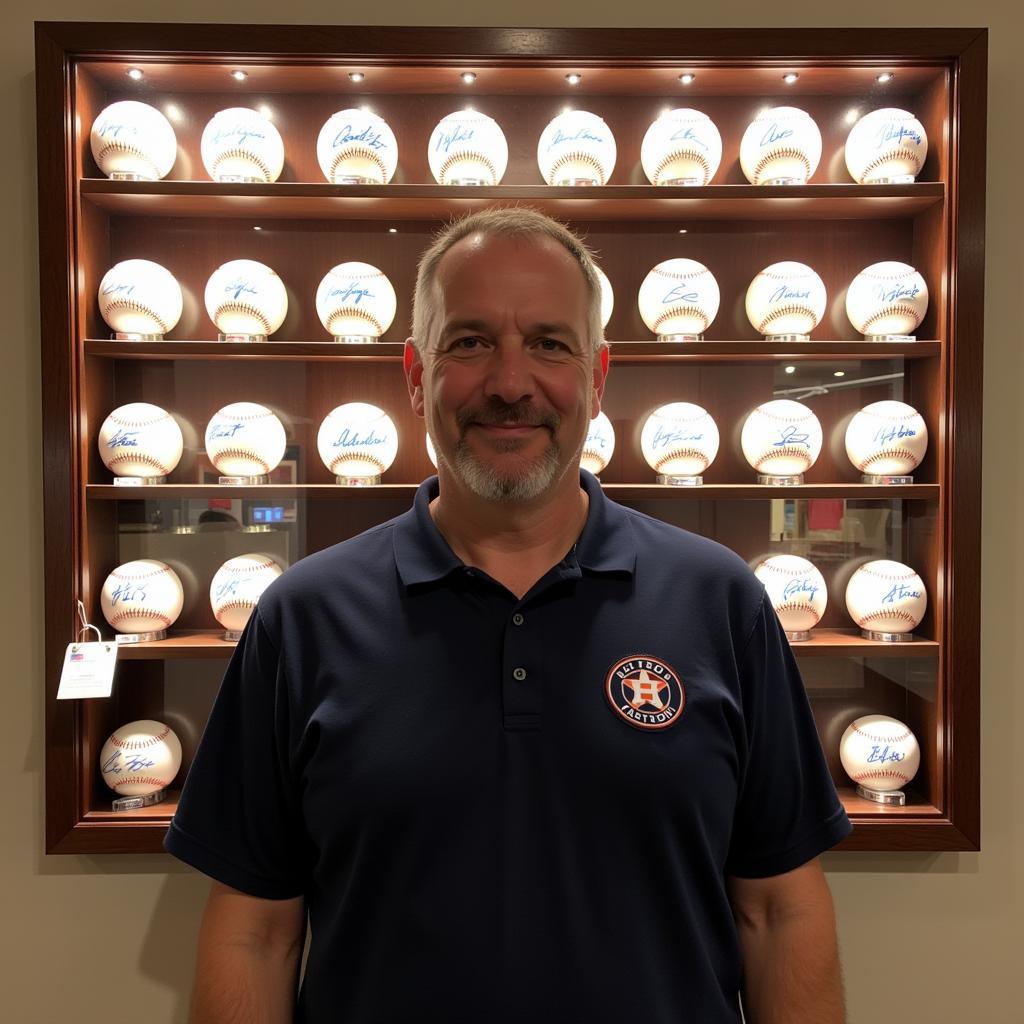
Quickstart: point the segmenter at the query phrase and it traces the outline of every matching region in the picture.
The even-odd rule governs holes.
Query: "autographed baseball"
[[[173,167],[177,153],[176,135],[168,119],[157,108],[131,99],[113,103],[102,110],[91,126],[90,143],[92,153],[101,172],[112,178],[151,180],[163,179]]]
[[[846,606],[851,617],[862,630],[887,633],[911,633],[921,621],[927,608],[927,597],[924,583],[915,571],[902,563],[884,559],[869,562],[859,567],[849,581],[846,591]]]
[[[498,123],[485,114],[471,110],[455,111],[443,118],[434,128],[428,144],[428,162],[435,180],[442,185],[498,185],[507,169],[508,148],[505,136]]]
[[[159,560],[141,559],[121,564],[105,579],[100,596],[101,609],[108,623],[119,633],[144,633],[162,631],[173,625],[182,610],[183,602],[183,590],[181,582],[174,570]]]
[[[120,796],[139,796],[165,789],[172,783],[180,768],[182,759],[182,748],[178,737],[169,726],[155,720],[137,720],[121,726],[112,733],[102,748],[100,756],[100,771],[106,785]]]
[[[638,304],[641,316],[650,330],[660,336],[685,335],[699,336],[710,326],[718,312],[720,301],[719,287],[713,274],[702,263],[686,258],[674,258],[659,263],[647,275],[641,285],[638,296]]]
[[[854,415],[847,428],[845,436],[846,452],[852,464],[863,473],[879,476],[897,476],[909,474],[920,464],[926,452],[928,441],[927,427],[921,415],[911,406],[898,401],[887,400],[869,404]]]
[[[742,451],[749,464],[760,474],[778,476],[796,476],[803,473],[813,465],[819,455],[823,439],[821,425],[813,411],[801,403],[786,399],[780,399],[764,403],[753,410],[745,420],[741,434]]]
[[[759,114],[747,128],[741,140],[740,151],[741,168],[750,183],[757,185],[780,183],[803,184],[814,174],[821,156],[822,140],[818,126],[806,112],[796,107],[783,106],[769,109]]]
[[[820,621],[827,605],[827,589],[823,575],[809,560],[795,555],[779,554],[764,559],[753,570],[763,584],[784,630],[788,632],[802,632],[810,630]]]
[[[201,137],[200,150],[204,166],[213,180],[224,182],[252,181],[261,182],[274,182],[280,177],[284,162],[284,145],[280,134],[272,122],[257,111],[249,108],[234,107],[220,111],[208,122]]]
[[[610,281],[601,268],[595,265],[595,269],[601,286],[601,318],[602,328],[606,328],[612,314],[614,306],[614,292]]]
[[[645,174],[652,185],[706,185],[712,180],[720,165],[722,154],[722,140],[718,128],[706,114],[689,108],[678,108],[665,112],[649,126],[641,145],[641,163]]]
[[[274,333],[283,323],[288,311],[288,298],[284,284],[271,268],[255,260],[241,259],[224,263],[211,275],[206,286],[204,299],[208,314],[222,335],[237,335],[264,336]]]
[[[588,432],[584,442],[581,457],[581,467],[598,476],[608,464],[614,451],[615,445],[615,437],[613,425],[604,412],[599,412],[597,416],[590,421]]]
[[[259,553],[250,553],[227,559],[214,575],[210,588],[210,601],[215,618],[225,630],[232,632],[242,632],[261,594],[282,573],[282,569],[270,555]]]
[[[355,478],[377,478],[391,466],[398,452],[398,434],[394,423],[383,410],[371,404],[356,402],[339,406],[332,410],[321,424],[317,439],[318,451],[325,466],[335,476]]]
[[[168,476],[177,465],[183,452],[183,436],[180,427],[171,415],[159,406],[140,402],[120,406],[108,415],[101,426],[98,438],[99,452],[104,465],[117,476],[151,478]]]
[[[875,714],[858,718],[847,727],[840,741],[840,761],[848,776],[866,789],[878,792],[889,792],[899,790],[913,780],[920,766],[920,750],[918,742],[912,731],[903,722],[885,715]]]
[[[867,336],[910,335],[916,330],[926,314],[929,298],[927,286],[922,276],[910,265],[894,261],[883,261],[869,266],[856,275],[847,292],[846,309],[849,320],[856,330]]]
[[[614,171],[617,153],[615,140],[609,127],[598,115],[583,110],[571,110],[557,116],[546,126],[539,139],[537,151],[538,165],[544,181],[550,185],[605,185]]]
[[[390,281],[384,273],[370,264],[352,261],[337,265],[330,270],[321,281],[316,294],[316,307],[318,315],[328,333],[335,337],[354,337],[376,340],[387,331],[393,322],[397,307],[396,293]]]
[[[861,185],[881,182],[914,180],[924,164],[928,148],[927,136],[923,125],[912,113],[898,108],[883,108],[869,113],[859,119],[850,132],[845,145],[845,160],[851,176]]]
[[[708,412],[697,404],[677,402],[662,406],[649,415],[644,424],[641,435],[641,451],[649,466],[659,475],[674,477],[698,477],[710,466],[717,454],[720,440],[717,425]]]
[[[384,119],[371,112],[348,108],[332,115],[322,127],[317,140],[317,156],[319,164],[328,182],[335,184],[388,184],[397,169],[398,155],[397,140],[391,128]]]
[[[205,440],[207,456],[221,474],[227,476],[254,477],[267,474],[277,467],[283,457],[286,446],[286,433],[280,419],[269,409],[259,404],[250,402],[238,402],[222,407],[211,419],[206,427]]]
[[[827,301],[826,289],[820,276],[807,265],[792,261],[783,261],[771,265],[759,272],[751,282],[746,293],[745,306],[748,319],[757,332],[766,337],[789,335],[807,335],[818,325],[824,314]]]
[[[116,264],[106,272],[99,285],[98,298],[101,316],[112,331],[122,334],[157,335],[162,336],[170,332],[177,324],[183,310],[183,298],[180,286],[172,274],[161,265],[145,259],[130,259]]]

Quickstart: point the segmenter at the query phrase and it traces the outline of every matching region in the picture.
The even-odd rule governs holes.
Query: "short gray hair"
[[[601,287],[593,254],[587,245],[565,225],[530,207],[515,206],[490,208],[464,216],[443,228],[420,258],[414,295],[412,334],[413,345],[421,352],[437,317],[437,270],[442,259],[449,249],[464,238],[477,234],[487,237],[524,238],[549,237],[570,253],[581,269],[587,290],[587,327],[591,349],[596,352],[604,342],[601,314]]]

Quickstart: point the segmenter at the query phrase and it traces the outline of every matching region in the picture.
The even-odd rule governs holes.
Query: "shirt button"
[[[518,681],[522,681],[526,678],[527,674],[526,670],[521,667],[516,667],[513,672],[513,677]]]
[[[516,612],[512,617],[512,623],[517,626],[523,625],[524,620],[524,616],[520,613]]]

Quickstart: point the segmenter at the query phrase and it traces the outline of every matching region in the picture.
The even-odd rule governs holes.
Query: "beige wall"
[[[422,0],[400,0],[370,9],[325,0],[287,5],[256,0],[184,0],[164,5],[97,0],[12,5],[0,42],[0,88],[8,133],[3,148],[2,332],[0,336],[0,437],[7,437],[8,490],[0,505],[0,521],[7,561],[0,601],[4,672],[0,737],[0,965],[0,1018],[13,1024],[97,1023],[118,1016],[160,1024],[185,1020],[194,931],[205,890],[204,881],[165,857],[44,857],[41,850],[43,793],[42,620],[43,607],[33,51],[32,20],[125,20],[355,22],[460,24],[470,6],[459,0],[434,0],[427,19]],[[699,22],[708,25],[987,25],[990,29],[987,322],[985,390],[983,624],[983,853],[937,855],[830,855],[827,864],[837,906],[853,1024],[885,1019],[930,1024],[974,1020],[997,1024],[1023,1021],[1021,923],[1024,919],[1024,760],[1013,739],[1024,727],[1020,677],[1024,672],[1023,588],[1024,556],[1020,527],[1024,513],[1024,375],[1019,300],[1024,288],[1021,253],[1021,113],[1024,109],[1021,55],[1022,9],[1006,0],[955,3],[950,0],[870,0],[834,6],[800,0],[781,8],[745,0],[717,0]],[[661,0],[631,0],[631,21],[612,9],[570,0],[558,14],[548,0],[500,0],[468,16],[479,24],[693,25],[694,6]],[[889,37],[914,29],[883,28]]]

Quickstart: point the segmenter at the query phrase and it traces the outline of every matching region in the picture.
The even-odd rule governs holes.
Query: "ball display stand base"
[[[361,345],[378,343],[380,339],[379,336],[351,335],[334,335],[332,339],[334,343],[343,344],[357,344]]]
[[[159,180],[158,178],[148,175],[139,174],[131,172],[122,172],[116,171],[108,174],[109,180],[120,181],[145,181],[150,182]]]
[[[917,338],[913,335],[903,334],[865,334],[865,340],[871,342],[886,342],[905,343],[916,342]]]
[[[120,476],[114,478],[113,483],[114,487],[129,487],[152,486],[158,486],[166,483],[166,476],[150,477],[128,476]]]
[[[222,476],[218,477],[218,484],[225,486],[249,486],[269,484],[270,480],[268,475],[264,474],[255,476]]]
[[[900,175],[894,175],[886,177],[878,177],[861,183],[867,185],[883,185],[906,184],[911,184],[916,182],[916,176],[912,174],[904,174]]]
[[[367,476],[357,476],[335,475],[335,483],[340,486],[355,487],[372,486],[379,485],[381,481],[381,475]]]
[[[776,178],[768,179],[761,182],[762,185],[770,186],[789,185],[805,185],[807,179],[804,177],[778,177]]]
[[[892,791],[884,792],[868,789],[858,784],[855,791],[857,795],[865,799],[882,805],[899,806],[905,806],[906,802],[906,797],[903,791]]]
[[[886,475],[862,474],[861,479],[862,484],[879,485],[902,485],[913,484],[914,480],[913,476],[909,475]]]
[[[757,483],[769,486],[798,486],[803,484],[804,480],[803,474],[789,475],[761,474],[759,473],[757,477]]]
[[[231,333],[220,333],[218,336],[219,341],[223,342],[240,343],[266,343],[269,337],[265,334]]]
[[[765,342],[809,342],[810,338],[809,334],[788,333],[789,334],[773,334],[764,336]]]
[[[224,630],[222,637],[225,641],[236,642],[240,641],[242,636],[242,630]]]
[[[785,630],[785,637],[791,642],[801,642],[809,640],[811,636],[810,630]]]
[[[876,641],[891,643],[898,643],[911,642],[913,639],[913,632],[899,633],[861,629],[861,636],[865,639]]]
[[[600,182],[596,178],[590,177],[568,177],[555,180],[555,187],[582,187],[599,186]]]
[[[677,186],[688,187],[701,186],[705,183],[702,177],[682,177],[681,178],[665,179],[658,181],[659,186]]]
[[[137,342],[143,342],[164,341],[164,335],[159,333],[123,332],[116,332],[111,335],[112,340],[118,341]]]
[[[378,178],[362,175],[341,173],[335,175],[332,183],[338,185],[377,185],[382,184]]]
[[[262,176],[224,174],[216,176],[216,181],[222,183],[267,183],[267,179]]]
[[[118,633],[116,636],[116,644],[121,645],[163,640],[167,638],[167,632],[165,628],[157,631],[130,633]]]
[[[489,181],[479,177],[472,176],[470,177],[453,177],[446,180],[445,184],[453,186],[465,186],[470,187],[490,185]]]
[[[656,478],[658,484],[679,487],[688,487],[703,486],[703,476],[672,475],[674,474],[658,474]]]
[[[252,524],[241,527],[241,532],[245,534],[261,534],[275,532],[273,527],[265,523],[258,524]]]
[[[168,792],[165,788],[144,795],[120,797],[112,801],[112,810],[116,812],[133,810],[158,804],[165,801]]]
[[[676,333],[672,334],[658,334],[656,339],[660,342],[691,342],[704,340],[704,334],[697,334]]]

